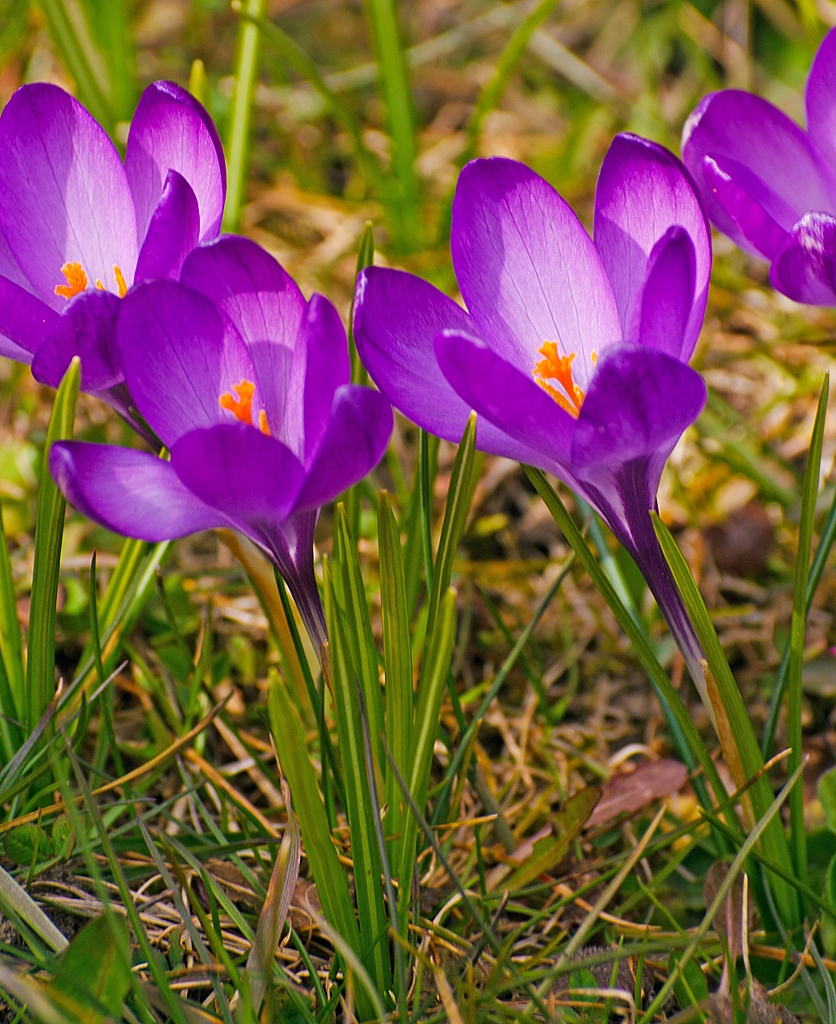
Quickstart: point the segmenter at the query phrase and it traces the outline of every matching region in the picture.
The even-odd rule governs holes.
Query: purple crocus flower
[[[556,475],[593,505],[641,568],[703,692],[700,648],[655,536],[650,515],[664,463],[685,428],[695,420],[706,400],[703,379],[688,365],[704,316],[711,260],[710,230],[701,204],[681,163],[664,148],[629,134],[617,135],[603,163],[596,194],[594,244],[570,207],[547,182],[520,163],[500,158],[474,160],[461,172],[454,201],[451,240],[452,258],[466,311],[422,279],[394,270],[367,268],[357,284],[354,330],[358,348],[371,376],[396,407],[429,432],[455,442],[461,437],[470,409],[477,411],[477,444],[482,450],[531,464]]]
[[[169,461],[135,449],[78,442],[57,443],[51,449],[50,468],[61,490],[79,511],[119,533],[154,542],[220,526],[237,529],[262,547],[286,580],[312,638],[321,645],[326,639],[325,622],[314,576],[313,535],[319,507],[363,477],[382,457],[393,425],[391,406],[379,391],[351,384],[346,332],[334,306],[319,294],[306,301],[289,275],[255,242],[227,235],[195,250],[185,259],[180,282],[160,281],[138,284],[123,301],[116,332],[116,346],[127,386],[142,416],[171,453]]]
[[[31,364],[36,378],[56,387],[74,354],[82,357],[82,388],[100,395],[130,420],[131,405],[115,349],[115,324],[121,299],[135,282],[153,278],[177,278],[186,255],[201,241],[218,235],[225,197],[225,165],[220,139],[209,115],[189,93],[171,82],[155,82],[143,92],[131,125],[124,164],[104,130],[73,97],[52,84],[25,85],[15,92],[0,116],[0,343],[0,354]]]
[[[706,96],[689,117],[683,130],[682,156],[701,191],[712,223],[746,251],[769,262],[771,285],[794,300],[815,305],[836,305],[836,29],[824,38],[810,70],[805,96],[807,132],[763,98],[738,90],[724,90]]]

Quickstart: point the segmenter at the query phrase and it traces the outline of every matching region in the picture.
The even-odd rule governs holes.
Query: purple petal
[[[32,356],[61,318],[56,312],[27,290],[5,277],[0,277],[0,354],[25,363],[31,363]]]
[[[481,450],[494,451],[494,447],[487,447],[481,433],[486,420],[525,451],[509,456],[556,473],[566,480],[572,437],[576,422],[532,378],[524,375],[480,341],[460,332],[447,331],[436,336],[435,348],[440,366],[450,384],[465,403],[477,413],[477,445]],[[511,454],[505,450],[497,454]]]
[[[581,480],[592,479],[599,470],[612,471],[635,459],[649,457],[659,472],[683,431],[697,418],[705,403],[707,393],[704,381],[698,373],[679,360],[663,352],[641,346],[626,345],[614,350],[601,359],[591,387],[582,406],[573,437],[571,466]]]
[[[819,150],[828,161],[832,167],[836,167],[836,86],[836,34],[832,29],[821,43],[811,66],[806,85],[805,100],[808,133]]]
[[[108,291],[83,292],[70,302],[65,313],[58,318],[57,324],[37,351],[32,362],[32,373],[38,381],[57,388],[75,355],[81,358],[81,388],[86,391],[102,391],[117,385],[123,378],[116,345],[116,325],[122,301]]]
[[[152,216],[138,259],[135,275],[135,281],[159,278],[178,279],[186,256],[195,248],[199,240],[199,211],[195,194],[184,177],[174,170],[169,170],[159,202]]]
[[[460,441],[471,410],[469,405],[454,391],[439,367],[434,347],[435,335],[449,329],[467,335],[473,335],[474,325],[464,310],[433,286],[417,277],[400,271],[372,267],[363,271],[358,278],[354,310],[354,336],[362,361],[377,385],[395,407],[427,431],[454,442]],[[483,420],[478,425],[479,446],[482,450],[527,462],[533,461],[534,453]]]
[[[689,330],[697,275],[696,256],[690,235],[681,227],[671,227],[657,243],[647,261],[647,276],[634,311],[635,318],[629,336],[631,342],[665,352],[686,362],[693,349],[693,341]]]
[[[297,509],[320,507],[363,478],[377,465],[384,453],[393,427],[393,417],[390,404],[382,394],[370,388],[353,385],[343,385],[336,393],[326,432],[320,448],[298,500]]]
[[[710,217],[717,227],[748,251],[758,254],[713,192],[713,184],[706,179],[704,158],[709,155],[754,202],[758,203],[781,228],[788,231],[806,211],[816,210],[836,213],[836,178],[806,134],[782,112],[760,97],[736,90],[726,90],[705,97],[690,116],[683,131],[683,159],[701,190]]]
[[[767,260],[771,260],[786,238],[787,232],[769,215],[761,204],[739,185],[738,181],[746,180],[745,170],[733,160],[705,156],[702,163],[704,181],[719,205],[738,230],[744,241],[747,250]]]
[[[318,508],[304,512],[291,514],[272,534],[267,550],[290,590],[308,632],[316,647],[320,648],[328,639],[324,612],[315,577],[313,552],[314,538]]]
[[[637,304],[649,272],[648,264],[652,251],[673,228],[678,228],[690,241],[695,262],[693,286],[680,350],[685,359],[693,351],[704,317],[712,257],[710,227],[690,176],[680,161],[664,147],[627,133],[622,133],[615,138],[603,162],[596,189],[594,239],[613,290],[625,339],[637,318]]]
[[[120,534],[152,542],[173,539],[208,528],[231,525],[222,514],[204,504],[181,483],[171,464],[145,452],[120,447],[79,442],[56,442],[50,449],[50,469],[61,491],[72,505],[89,518]]]
[[[284,431],[287,437],[286,443],[300,454],[305,465],[309,466],[319,449],[326,431],[337,388],[349,383],[350,377],[350,365],[346,332],[339,314],[331,302],[315,292],[308,303],[307,312],[294,353],[289,392],[286,399]],[[301,370],[304,374],[304,389],[293,385]],[[301,425],[303,430],[303,443],[299,446],[298,429]]]
[[[579,385],[585,389],[594,369],[593,352],[599,354],[622,338],[618,315],[606,273],[594,245],[572,210],[549,184],[524,165],[501,157],[471,161],[460,174],[453,206],[451,253],[462,295],[476,326],[469,331],[483,338],[495,352],[526,375],[530,375],[544,341],[558,341],[562,355],[578,354],[573,368]]]
[[[111,291],[119,291],[114,268],[118,266],[128,285],[132,282],[137,255],[135,217],[125,171],[117,152],[103,130],[76,100],[55,85],[37,84],[20,87],[0,115],[0,227],[17,262],[38,297],[59,311],[67,304],[54,287],[67,285],[61,269],[67,262],[80,264],[92,289],[98,279]]]
[[[287,447],[256,429],[239,423],[231,424],[224,423],[205,429],[198,429],[179,438],[171,448],[171,463],[183,483],[204,502],[220,510],[256,539],[262,538],[284,520],[293,508],[305,479],[303,467]]]
[[[136,210],[137,234],[143,239],[161,196],[168,171],[174,169],[185,178],[195,193],[200,211],[200,239],[216,236],[222,218],[226,184],[224,156],[218,133],[208,113],[188,92],[172,82],[158,81],[149,86],[143,93],[131,124],[127,147],[125,167]]]
[[[770,273],[771,282],[776,289],[796,301],[816,305],[836,306],[836,217],[821,213],[809,213],[804,216],[787,235],[784,244],[775,256]]]
[[[140,412],[168,448],[181,436],[199,428],[233,420],[233,415],[220,407],[220,397],[228,393],[234,397],[234,386],[244,380],[257,383],[253,366],[245,346],[232,325],[207,298],[175,282],[158,281],[138,285],[123,301],[118,323],[117,343],[125,380]],[[256,415],[261,403],[257,391],[252,405]]]

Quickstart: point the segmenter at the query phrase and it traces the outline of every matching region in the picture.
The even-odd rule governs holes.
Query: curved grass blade
[[[48,458],[53,442],[71,437],[81,374],[80,359],[74,357],[63,379],[56,395],[44,445],[36,522],[35,547],[28,644],[25,714],[25,726],[28,732],[34,728],[52,699],[54,691],[55,663],[54,655],[56,607],[66,502],[49,473]]]

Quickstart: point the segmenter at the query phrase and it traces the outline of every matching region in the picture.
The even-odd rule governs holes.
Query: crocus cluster
[[[500,158],[474,160],[461,172],[454,201],[451,240],[452,258],[466,311],[427,282],[404,272],[371,267],[361,274],[356,292],[354,330],[359,352],[374,381],[392,403],[423,428],[443,438],[458,441],[471,408],[478,413],[477,446],[554,473],[594,507],[638,563],[688,661],[695,683],[704,689],[699,646],[655,536],[650,518],[662,469],[681,433],[698,417],[707,396],[701,376],[688,366],[704,315],[711,259],[710,227],[685,167],[664,148],[627,133],[613,140],[596,187],[594,243],[570,207],[547,182],[520,163]]]
[[[807,132],[761,97],[737,90],[724,90],[706,96],[690,116],[684,128],[682,147],[684,160],[700,188],[712,223],[748,252],[770,262],[770,282],[779,291],[797,301],[817,305],[836,305],[836,29],[825,37],[811,67],[805,94]]]

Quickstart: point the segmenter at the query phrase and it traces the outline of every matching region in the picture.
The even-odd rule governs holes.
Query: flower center
[[[67,281],[67,285],[56,285],[54,290],[55,294],[68,300],[86,290],[88,286],[88,276],[79,262],[71,261],[64,264],[61,268],[61,272]],[[113,265],[113,271],[120,299],[125,297],[128,289],[124,276],[118,265]],[[101,280],[97,278],[96,287],[100,290],[105,290],[105,286]]]
[[[577,419],[586,394],[574,381],[572,369],[575,353],[563,356],[558,353],[558,342],[546,340],[538,351],[544,358],[536,363],[533,372],[536,381],[557,403],[561,407],[573,417]],[[596,354],[592,353],[592,362],[596,363]],[[556,381],[559,388],[548,382]]]
[[[232,413],[239,421],[254,427],[252,404],[255,391],[255,383],[243,378],[239,383],[231,385],[235,395],[225,391],[219,398],[219,403],[222,409]],[[258,429],[267,436],[271,436],[271,433],[265,410],[261,409],[258,415]]]

